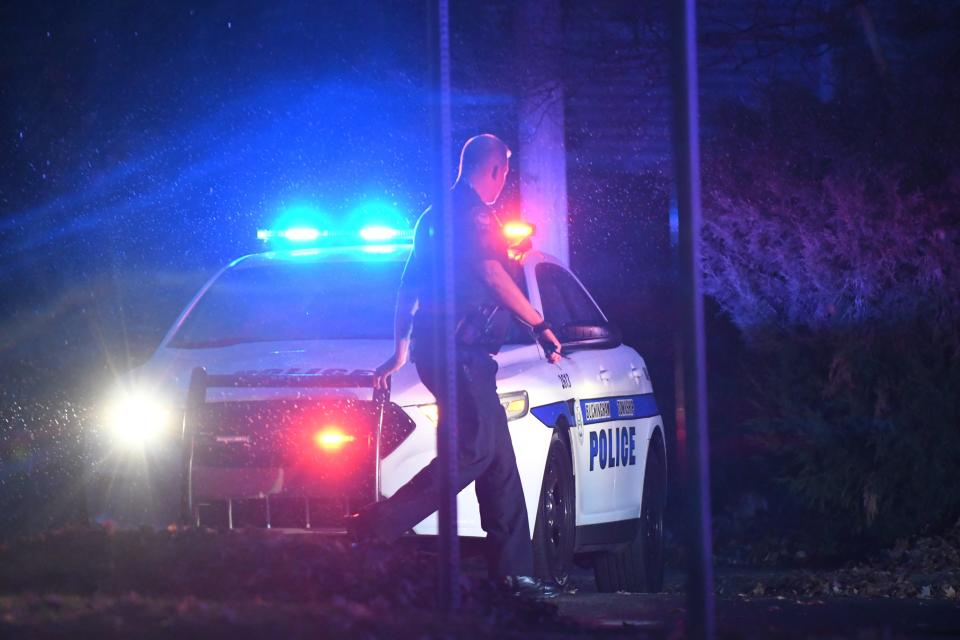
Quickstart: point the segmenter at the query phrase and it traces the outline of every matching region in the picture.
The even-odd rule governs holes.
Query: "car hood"
[[[347,373],[372,371],[389,357],[393,350],[393,340],[339,340],[335,341],[260,342],[205,349],[177,349],[160,347],[145,365],[131,372],[128,383],[140,385],[149,384],[175,396],[179,405],[184,403],[192,371],[201,366],[210,374],[293,374],[334,372]],[[392,377],[391,401],[401,405],[432,403],[434,398],[419,380],[414,365],[408,364]],[[212,389],[210,396],[248,397],[266,395],[261,391],[214,393]]]

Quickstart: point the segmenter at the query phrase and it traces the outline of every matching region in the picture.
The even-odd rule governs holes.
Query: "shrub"
[[[705,159],[703,261],[705,290],[742,332],[748,352],[741,374],[751,381],[755,406],[748,429],[767,443],[769,453],[783,460],[776,477],[820,525],[828,540],[839,541],[875,536],[885,541],[912,532],[949,526],[960,514],[960,496],[954,490],[956,461],[960,456],[960,339],[960,240],[957,229],[960,163],[948,153],[930,153],[923,173],[897,159],[884,145],[883,132],[858,119],[858,110],[849,105],[822,105],[802,93],[776,93],[760,109],[732,108],[721,113],[728,133]],[[917,128],[916,115],[900,114]],[[895,105],[886,121],[897,119]]]

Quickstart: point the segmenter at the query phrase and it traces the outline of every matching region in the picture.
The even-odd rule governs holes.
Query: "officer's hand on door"
[[[562,347],[552,330],[548,328],[539,333],[538,340],[544,351],[546,359],[552,364],[557,364],[560,360],[562,356]]]

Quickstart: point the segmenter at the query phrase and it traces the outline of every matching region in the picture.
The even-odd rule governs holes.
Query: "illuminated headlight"
[[[520,391],[511,393],[499,394],[499,400],[505,411],[508,422],[522,417],[526,415],[529,409],[529,401],[527,391]],[[417,407],[428,419],[434,425],[438,425],[438,408],[436,403],[417,405]]]
[[[438,406],[434,403],[421,405],[416,406],[427,418],[435,427],[438,423]]]
[[[120,445],[131,448],[142,447],[154,441],[169,428],[173,414],[169,406],[154,394],[137,391],[125,391],[116,394],[107,405],[104,417],[107,428],[114,440]]]
[[[500,394],[499,397],[500,402],[506,412],[507,420],[510,421],[520,418],[527,414],[529,407],[529,401],[527,391],[519,391],[510,393]]]

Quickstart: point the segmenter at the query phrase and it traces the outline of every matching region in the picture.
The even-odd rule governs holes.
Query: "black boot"
[[[513,595],[518,597],[538,600],[555,598],[559,596],[561,592],[558,586],[552,583],[543,581],[537,578],[530,576],[505,576],[500,583],[503,589]]]

